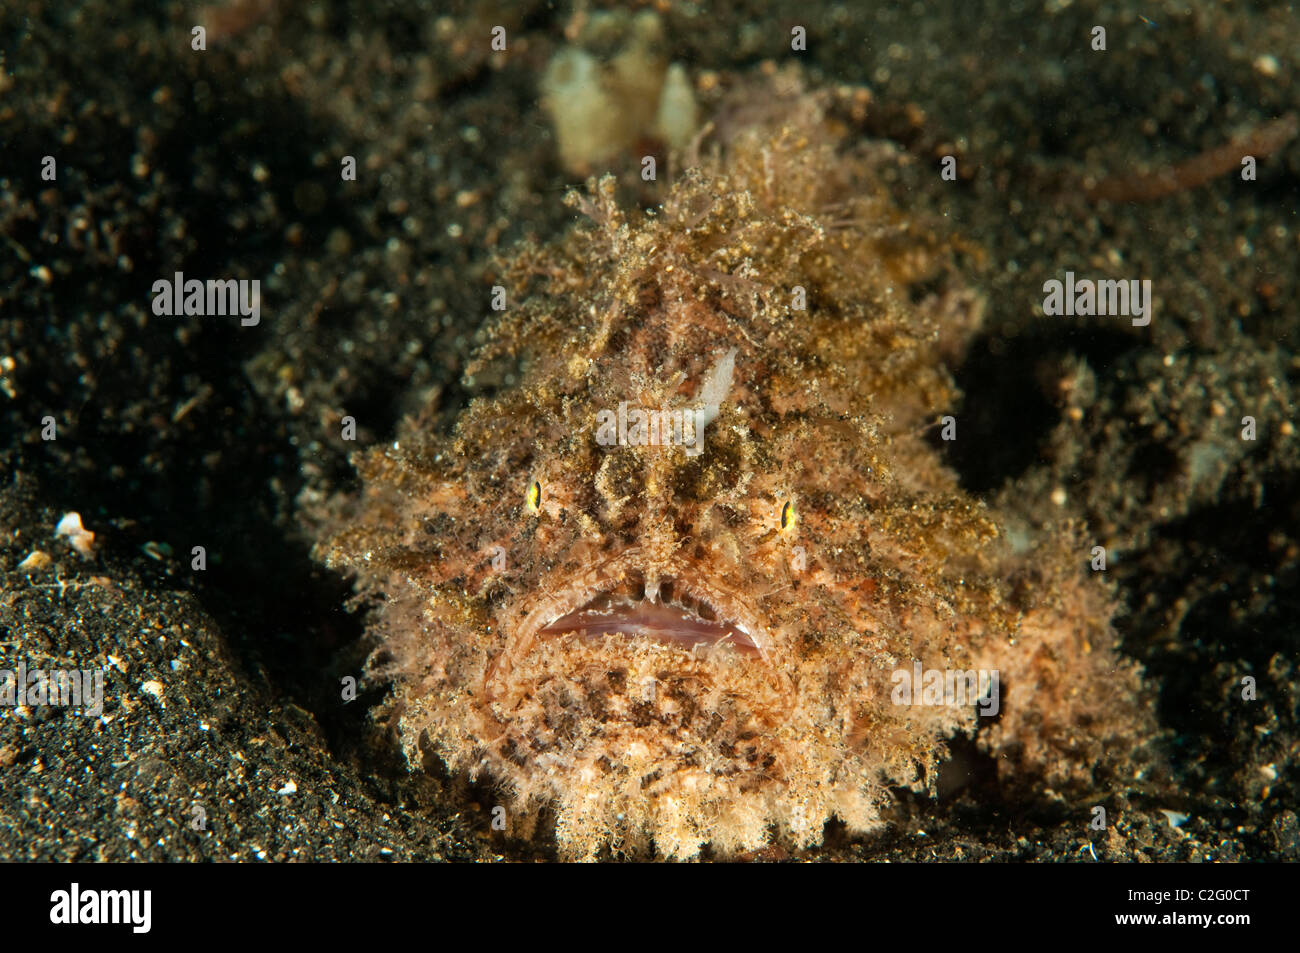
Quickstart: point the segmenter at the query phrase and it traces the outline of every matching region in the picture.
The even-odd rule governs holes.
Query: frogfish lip
[[[540,637],[575,635],[582,638],[602,638],[616,636],[647,639],[688,650],[728,646],[744,655],[757,657],[761,654],[757,643],[741,625],[720,618],[708,603],[684,594],[673,598],[671,583],[662,587],[655,600],[644,597],[644,593],[601,593],[582,606],[561,616],[537,630]]]

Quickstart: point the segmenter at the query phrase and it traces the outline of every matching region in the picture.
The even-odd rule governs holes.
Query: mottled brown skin
[[[359,455],[363,494],[349,504],[321,555],[383,599],[372,624],[381,644],[374,669],[395,681],[401,740],[413,764],[428,747],[456,771],[490,774],[513,794],[518,812],[554,807],[559,845],[566,856],[595,857],[607,849],[691,858],[708,842],[722,856],[780,841],[798,847],[816,842],[832,816],[859,832],[876,827],[890,785],[931,786],[948,737],[977,728],[974,708],[894,705],[890,674],[919,660],[928,668],[998,668],[1004,714],[977,735],[1007,769],[1055,783],[1086,782],[1108,746],[1131,749],[1151,728],[1133,666],[1115,659],[1105,584],[1086,570],[1089,544],[1071,532],[1030,528],[1015,552],[1000,534],[998,516],[962,492],[923,437],[956,397],[941,358],[968,327],[940,327],[961,308],[912,308],[908,285],[934,268],[934,243],[913,238],[825,115],[830,98],[792,95],[752,122],[719,122],[694,170],[679,178],[655,215],[619,212],[609,179],[575,200],[589,220],[552,248],[526,248],[512,261],[512,304],[471,373],[493,360],[518,358],[519,383],[468,407],[449,439],[409,429],[396,444]],[[604,593],[683,605],[752,634],[756,652],[719,645],[691,649],[642,637],[565,635],[538,631]],[[600,446],[594,437],[599,409],[687,407],[728,351],[736,349],[734,377],[697,457],[676,446]],[[807,311],[791,310],[795,285],[807,290]]]

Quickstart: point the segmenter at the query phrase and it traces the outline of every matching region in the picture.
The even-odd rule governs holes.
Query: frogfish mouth
[[[749,656],[759,656],[759,648],[752,635],[739,623],[720,618],[709,603],[690,594],[685,587],[670,580],[660,579],[657,592],[647,593],[644,582],[633,583],[623,591],[602,592],[585,603],[542,627],[538,634],[546,636],[577,635],[583,638],[604,638],[609,636],[650,639],[663,644],[696,650],[727,646]]]

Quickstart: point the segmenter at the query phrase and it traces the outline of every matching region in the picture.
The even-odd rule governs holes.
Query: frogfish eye
[[[530,483],[527,489],[526,498],[526,503],[528,511],[535,514],[539,512],[542,496],[542,489],[539,481],[535,480]]]
[[[792,528],[796,520],[796,516],[793,501],[786,501],[782,507],[780,518],[780,528],[784,531]]]

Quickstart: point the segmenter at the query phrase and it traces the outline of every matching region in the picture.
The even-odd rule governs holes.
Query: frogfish
[[[549,244],[523,243],[501,266],[508,307],[495,318],[466,374],[504,363],[507,383],[473,399],[446,433],[411,419],[393,441],[355,454],[359,490],[338,500],[316,549],[318,559],[353,576],[361,599],[370,599],[371,676],[392,685],[386,712],[412,766],[436,755],[453,772],[493,781],[508,799],[508,817],[549,817],[560,856],[732,857],[770,845],[815,846],[836,818],[854,835],[882,827],[897,789],[931,790],[954,737],[972,737],[1007,777],[1045,786],[1101,784],[1153,731],[1137,665],[1117,652],[1113,593],[1087,563],[1091,545],[1079,524],[1043,520],[1009,533],[1005,515],[963,490],[933,434],[959,399],[951,369],[978,326],[979,298],[943,265],[950,247],[903,213],[879,180],[882,151],[856,140],[843,116],[847,92],[775,88],[719,108],[652,209],[629,208],[608,175],[569,195],[580,221]]]

